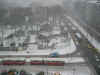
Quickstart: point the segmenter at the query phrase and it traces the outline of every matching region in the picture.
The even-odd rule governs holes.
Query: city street
[[[98,17],[100,11],[98,10],[100,6],[100,1],[98,2],[94,1],[76,0],[44,0],[46,1],[38,0],[28,0],[30,1],[22,0],[10,0],[4,0],[0,1],[0,75],[100,75],[100,45],[99,41],[97,41],[100,35],[99,32],[99,21],[97,17]]]
[[[78,31],[77,29],[75,30],[73,29],[77,28],[73,26],[72,23],[68,22],[68,20],[67,19],[63,19],[66,21],[63,21],[63,24],[67,25],[64,27],[67,27],[69,33],[67,33],[71,35],[69,36],[72,41],[73,42],[75,43],[73,44],[72,42],[71,46],[73,45],[75,45],[76,49],[76,51],[72,52],[69,54],[67,54],[71,51],[67,51],[66,47],[65,50],[66,48],[65,54],[62,55],[66,58],[65,59],[66,63],[65,66],[48,66],[48,65],[46,66],[42,65],[44,66],[37,65],[39,66],[31,66],[27,65],[19,66],[18,65],[16,66],[12,65],[14,66],[1,66],[1,69],[6,69],[6,70],[14,68],[17,69],[22,70],[20,69],[24,69],[30,72],[46,71],[46,73],[48,69],[48,73],[60,71],[62,74],[63,75],[67,74],[72,75],[76,74],[79,75],[77,74],[82,75],[91,75],[93,69],[90,69],[90,65],[89,67],[88,62],[85,58],[87,57],[85,53],[85,56],[84,53],[83,48],[80,47],[83,47],[83,45],[81,46],[80,42],[78,41],[79,39],[78,40],[76,36],[75,38],[75,33],[76,35],[75,31],[79,32]],[[30,38],[29,43],[28,41],[29,45],[27,45],[27,50],[21,52],[19,51],[20,52],[5,51],[0,52],[0,55],[9,56],[7,55],[14,56],[28,56],[26,55],[31,56],[33,56],[35,58],[32,58],[32,59],[36,58],[34,56],[39,56],[43,55],[41,56],[50,55],[47,53],[52,53],[50,49],[49,50],[45,49],[47,50],[40,50],[42,51],[37,50],[37,47],[34,43],[37,41],[33,39],[37,38],[36,37],[36,35],[31,35]],[[70,50],[74,48],[72,47],[71,49],[71,47],[67,50]],[[84,62],[84,65],[81,64],[81,60],[83,64]],[[60,50],[57,52],[60,53]],[[52,51],[54,52],[57,50]],[[73,58],[76,57],[75,59]],[[88,66],[85,65],[87,64]],[[28,50],[28,54],[27,52]],[[80,63],[80,67],[79,65]],[[36,50],[33,50],[34,49]],[[61,51],[62,53],[62,50]]]
[[[58,66],[43,66],[45,65],[41,66],[40,65],[38,66],[29,66],[25,65],[27,66],[23,65],[25,66],[0,66],[0,70],[2,71],[3,70],[15,69],[22,70],[23,69],[27,71],[32,73],[36,73],[40,71],[44,71],[45,73],[45,75],[49,75],[50,73],[59,72],[62,74],[60,75],[66,75],[64,74],[73,75],[91,75],[92,71],[90,71],[90,69],[86,66],[88,65],[72,65]],[[47,74],[47,72],[48,72],[48,73]],[[74,73],[73,74],[73,72],[74,72]]]
[[[86,59],[86,63],[87,62],[90,64],[92,64],[92,66],[96,71],[99,75],[100,74],[99,69],[100,71],[100,55],[97,51],[96,53],[96,50],[90,43],[86,38],[86,37],[83,36],[84,35],[80,33],[80,31],[77,31],[76,33],[79,32],[81,36],[82,36],[81,40],[82,41],[79,41],[80,39],[77,37],[74,38],[77,39],[78,43],[78,48],[80,52],[80,54]],[[73,35],[74,34],[74,35],[75,37],[75,33],[74,32],[73,34],[73,30],[72,27],[75,26],[75,25],[71,23],[72,24],[68,25],[69,28]],[[89,45],[93,48],[89,48],[88,46]]]

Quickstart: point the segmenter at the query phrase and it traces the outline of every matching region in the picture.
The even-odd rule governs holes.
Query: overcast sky
[[[32,2],[36,2],[40,4],[41,5],[45,6],[49,6],[56,5],[57,4],[62,5],[62,1],[64,0],[0,0],[0,2],[4,2],[6,5],[15,6],[22,6],[26,7],[32,3]]]

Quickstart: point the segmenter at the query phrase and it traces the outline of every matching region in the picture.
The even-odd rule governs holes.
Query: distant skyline
[[[35,2],[40,5],[45,6],[52,6],[58,4],[58,5],[62,5],[63,4],[63,0],[0,0],[0,4],[4,5],[5,6],[18,6],[27,7],[33,2]]]

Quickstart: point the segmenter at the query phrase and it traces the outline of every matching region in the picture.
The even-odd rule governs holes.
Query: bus
[[[25,59],[21,58],[3,58],[2,63],[2,65],[25,65],[26,61],[25,63]]]

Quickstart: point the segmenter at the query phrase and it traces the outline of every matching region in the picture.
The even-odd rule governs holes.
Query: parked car
[[[52,53],[48,56],[51,57],[59,57],[59,54],[56,52]]]

